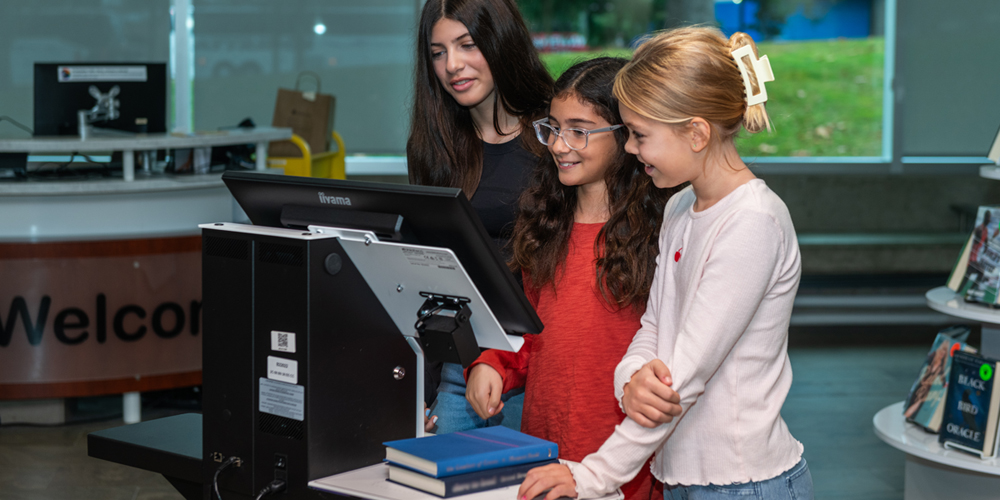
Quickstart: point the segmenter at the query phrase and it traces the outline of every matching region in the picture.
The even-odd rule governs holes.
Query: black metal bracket
[[[417,320],[414,326],[419,335],[418,339],[424,351],[426,359],[430,362],[442,361],[460,364],[466,368],[479,356],[480,352],[470,321],[471,311],[468,306],[469,298],[424,292],[419,294],[427,299],[417,312]]]

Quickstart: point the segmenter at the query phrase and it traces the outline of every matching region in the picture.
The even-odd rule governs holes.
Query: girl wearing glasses
[[[535,169],[530,187],[523,193],[512,240],[512,267],[523,272],[526,294],[546,327],[541,335],[524,335],[525,343],[518,353],[491,350],[483,353],[469,369],[467,397],[480,417],[488,418],[503,408],[501,393],[522,387],[526,390],[521,431],[558,443],[561,458],[578,461],[596,450],[624,417],[611,391],[615,366],[640,325],[655,267],[656,243],[663,207],[673,190],[656,189],[634,156],[624,151],[627,138],[612,91],[614,76],[627,62],[622,58],[599,58],[574,65],[559,78],[547,117],[534,123],[537,140],[548,147],[549,155]],[[627,499],[648,499],[655,484],[648,469],[623,488]]]
[[[460,187],[469,198],[485,227],[502,250],[505,246],[513,225],[517,200],[527,183],[531,169],[545,150],[534,139],[531,123],[542,115],[552,91],[552,80],[539,59],[514,0],[428,0],[423,7],[419,25],[411,130],[406,149],[410,184]],[[445,363],[440,372],[440,381],[429,424],[437,423],[437,432],[441,433],[499,424],[520,429],[520,397],[501,415],[496,415],[488,422],[478,418],[465,399],[465,383],[460,365]],[[425,388],[428,404],[436,393],[432,383]],[[427,376],[428,381],[438,378],[433,369]]]
[[[765,57],[758,60],[753,39],[741,32],[727,39],[715,28],[686,28],[659,34],[640,46],[615,80],[614,95],[621,100],[620,113],[631,135],[625,149],[636,155],[656,187],[666,188],[691,183],[668,202],[659,236],[659,252],[648,305],[639,329],[614,372],[614,392],[628,416],[597,451],[575,464],[547,466],[530,470],[518,493],[518,499],[532,498],[548,490],[546,498],[599,496],[649,469],[648,458],[655,453],[652,473],[665,484],[664,499],[812,499],[812,482],[801,444],[792,436],[779,413],[793,380],[787,352],[789,322],[801,270],[795,231],[786,206],[742,161],[733,140],[743,127],[753,134],[768,126],[763,82],[774,80]],[[678,394],[683,411],[679,416],[663,414],[656,406],[675,401]]]

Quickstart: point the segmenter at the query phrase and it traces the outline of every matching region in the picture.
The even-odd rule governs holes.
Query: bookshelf
[[[983,460],[973,455],[942,447],[938,441],[938,435],[927,432],[916,426],[905,421],[903,417],[904,401],[900,401],[884,408],[873,417],[874,432],[882,441],[906,453],[904,488],[904,500],[926,500],[948,498],[960,498],[964,500],[995,500],[1000,489],[1000,458]]]
[[[979,322],[982,326],[982,337],[980,351],[984,356],[1000,359],[1000,309],[995,309],[979,304],[965,302],[963,298],[944,285],[930,290],[925,295],[927,304],[930,308],[948,315],[967,320]]]
[[[973,455],[942,447],[938,441],[938,435],[927,432],[915,425],[906,422],[903,416],[903,401],[882,408],[873,418],[874,432],[882,441],[906,453],[904,488],[904,500],[926,500],[944,498],[960,498],[964,500],[995,499],[1000,488],[1000,458],[983,460]],[[982,327],[981,353],[989,357],[1000,358],[1000,309],[994,309],[984,305],[965,302],[963,298],[947,287],[943,286],[926,291],[925,297],[928,307],[934,310],[958,318],[981,323]]]

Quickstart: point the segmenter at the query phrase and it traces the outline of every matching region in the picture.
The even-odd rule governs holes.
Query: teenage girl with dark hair
[[[521,431],[558,443],[561,458],[578,461],[596,450],[624,417],[611,390],[615,366],[639,327],[653,277],[662,209],[673,190],[657,190],[634,156],[624,151],[627,138],[612,91],[614,76],[628,61],[617,58],[599,58],[574,65],[559,78],[547,118],[536,122],[537,138],[549,148],[550,156],[538,164],[529,187],[522,196],[512,242],[512,268],[522,270],[527,296],[546,326],[541,335],[524,335],[525,343],[518,353],[486,350],[469,370],[467,396],[480,417],[489,418],[502,408],[501,393],[522,387],[526,390]],[[627,499],[647,500],[657,484],[647,469],[623,488]]]
[[[409,176],[411,184],[458,187],[465,192],[486,228],[501,249],[506,246],[516,211],[516,201],[527,182],[531,169],[545,149],[533,139],[531,122],[543,114],[552,91],[552,80],[539,59],[514,0],[428,0],[424,6],[419,25],[411,128],[407,146]],[[460,365],[445,363],[441,370],[441,382],[432,410],[432,423],[436,421],[438,434],[499,423],[516,429],[520,427],[520,404],[512,404],[509,412],[495,416],[488,422],[479,419],[465,400],[465,384]],[[428,401],[435,392],[428,386]]]

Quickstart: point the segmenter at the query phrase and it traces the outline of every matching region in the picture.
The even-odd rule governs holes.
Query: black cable
[[[438,312],[445,308],[445,304],[441,303],[430,309],[423,312],[418,317],[418,319],[415,323],[414,327],[417,331],[422,333],[424,329],[424,323]]]
[[[61,172],[65,170],[69,165],[73,163],[77,154],[76,152],[72,152],[71,155],[70,159],[65,163],[64,163],[55,169],[55,172]]]
[[[33,130],[8,116],[4,115],[0,117],[0,122],[5,120],[11,122],[12,124],[33,135]]]
[[[260,500],[264,497],[272,493],[277,493],[285,490],[286,484],[283,480],[274,480],[268,485],[263,488],[258,494],[255,498],[255,500]]]
[[[233,457],[231,456],[221,464],[214,474],[212,486],[217,500],[222,500],[221,495],[218,488],[218,480],[220,473],[230,466],[235,463],[239,463],[240,459],[237,457]]]

